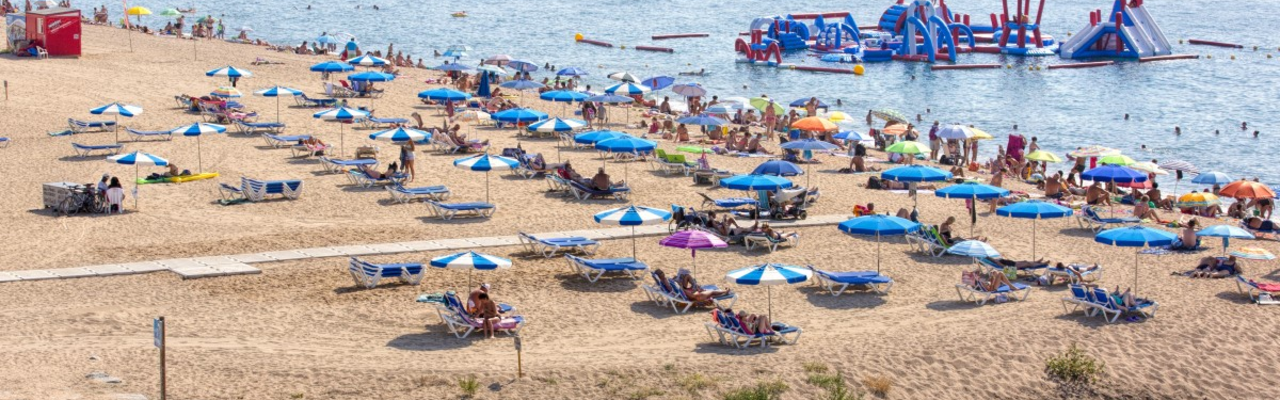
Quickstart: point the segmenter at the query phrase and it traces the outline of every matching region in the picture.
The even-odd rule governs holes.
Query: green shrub
[[[464,378],[459,379],[458,384],[459,387],[462,391],[465,397],[469,398],[475,396],[480,386],[478,380],[473,376],[469,376]]]
[[[737,389],[722,396],[722,400],[774,400],[779,399],[782,393],[789,389],[785,383],[780,381],[761,382],[753,387]]]
[[[1063,353],[1050,356],[1046,361],[1045,371],[1050,378],[1065,383],[1080,383],[1087,384],[1096,382],[1105,369],[1105,364],[1089,355],[1074,344]]]

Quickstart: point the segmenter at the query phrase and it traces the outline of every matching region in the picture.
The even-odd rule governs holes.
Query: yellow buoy
[[[626,49],[626,46],[625,45],[621,45],[620,48],[621,49]]]
[[[580,41],[584,39],[584,35],[580,33],[576,33],[574,36],[575,41]]]
[[[792,65],[788,66],[788,69],[794,70],[795,69],[795,65]]]
[[[865,73],[865,69],[863,65],[859,64],[860,65],[855,65],[853,69],[854,74],[857,75],[861,76]]]
[[[1011,64],[1007,64],[1006,67],[1007,69],[1011,69],[1012,67],[1012,65]]]

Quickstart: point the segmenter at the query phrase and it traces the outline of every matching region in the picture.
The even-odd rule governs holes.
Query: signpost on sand
[[[159,349],[160,355],[160,400],[166,400],[166,379],[165,356],[165,321],[163,316],[153,319],[153,336],[154,345]]]
[[[523,378],[522,365],[522,342],[521,337],[517,335],[514,339],[514,346],[517,353],[518,378]]]

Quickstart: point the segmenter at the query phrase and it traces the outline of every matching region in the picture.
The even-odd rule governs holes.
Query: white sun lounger
[[[594,255],[599,246],[597,241],[581,237],[540,238],[524,232],[518,232],[518,237],[521,243],[529,252],[542,255],[547,258],[555,257],[559,252],[564,251],[575,250],[583,254]]]

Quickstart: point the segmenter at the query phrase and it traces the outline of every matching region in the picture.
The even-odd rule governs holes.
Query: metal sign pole
[[[155,346],[159,348],[160,356],[160,400],[166,400],[166,369],[165,364],[166,360],[165,351],[165,318],[162,316],[153,320],[153,328],[154,342]]]
[[[522,361],[522,341],[520,336],[515,336],[514,341],[514,345],[517,352],[517,360],[518,374],[518,378],[523,378]]]

